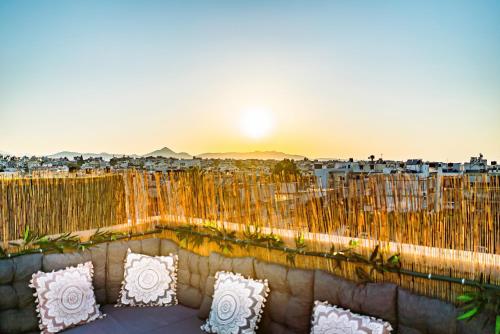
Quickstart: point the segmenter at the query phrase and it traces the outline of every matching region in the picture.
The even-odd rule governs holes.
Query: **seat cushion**
[[[317,269],[315,273],[314,294],[314,300],[325,301],[360,314],[367,315],[382,319],[389,322],[393,328],[397,328],[397,285],[386,283],[375,283],[359,284],[339,277]]]
[[[34,331],[38,330],[38,320],[35,307],[35,298],[33,295],[33,290],[28,286],[33,273],[42,269],[42,254],[31,254],[17,257],[10,259],[0,260],[0,333],[22,333]]]
[[[105,305],[102,310],[106,317],[84,325],[67,330],[65,333],[78,334],[88,333],[95,334],[107,334],[111,333],[132,334],[160,333],[179,334],[204,333],[200,328],[203,322],[197,316],[197,310],[180,305],[165,307],[121,307],[117,308],[112,305]]]
[[[399,333],[404,334],[494,334],[495,323],[495,315],[487,312],[482,312],[471,319],[467,321],[459,321],[455,319],[460,313],[453,305],[440,300],[414,294],[404,289],[398,288],[398,295]]]
[[[291,268],[282,265],[269,263],[261,261],[255,261],[255,266],[256,278],[268,280],[270,291],[266,304],[264,308],[264,313],[259,328],[259,333],[288,334],[305,334],[310,332],[311,312],[313,305],[313,294],[314,272],[310,270],[306,270]]]
[[[199,309],[204,295],[205,287],[208,276],[208,257],[201,256],[183,249],[179,249],[178,254],[177,289],[177,296],[180,304],[193,308]]]

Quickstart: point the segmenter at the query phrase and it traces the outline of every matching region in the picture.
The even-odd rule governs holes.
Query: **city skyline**
[[[317,158],[346,158],[365,159],[372,154],[395,160],[413,158],[442,161],[465,161],[481,152],[489,160],[500,160],[500,19],[500,3],[492,1],[467,2],[453,1],[402,3],[391,2],[244,2],[96,1],[53,2],[49,5],[34,1],[17,2],[8,0],[0,2],[0,151],[16,154],[46,155],[62,151],[125,153],[143,154],[165,146],[195,155],[207,152],[277,151]]]

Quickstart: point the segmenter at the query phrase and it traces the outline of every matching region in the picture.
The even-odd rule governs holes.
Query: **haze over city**
[[[130,153],[143,154],[164,146],[196,155],[207,152],[240,152],[273,150],[316,158],[366,158],[372,154],[394,159],[419,158],[443,161],[464,161],[480,152],[491,160],[500,159],[500,5],[497,1],[382,2],[210,1],[55,1],[57,6],[35,1],[1,1],[0,10],[0,150],[14,154],[46,155],[60,151]]]

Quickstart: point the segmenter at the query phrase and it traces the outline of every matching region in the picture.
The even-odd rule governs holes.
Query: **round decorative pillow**
[[[96,302],[92,284],[93,266],[91,262],[87,262],[76,267],[69,267],[62,270],[46,273],[40,271],[33,274],[30,286],[36,290],[36,296],[37,310],[40,319],[39,326],[42,333],[56,333],[70,327],[86,323],[97,319],[102,316],[99,310],[99,306]]]
[[[217,272],[212,304],[208,320],[201,328],[201,329],[211,333],[236,334],[240,333],[245,334],[255,333],[269,290],[267,280],[260,280],[248,279],[239,274],[223,272]]]
[[[129,248],[126,259],[124,269],[124,278],[117,306],[168,306],[177,304],[176,289],[176,284],[177,256],[171,254],[168,256],[158,256],[154,257],[140,254],[132,253]]]

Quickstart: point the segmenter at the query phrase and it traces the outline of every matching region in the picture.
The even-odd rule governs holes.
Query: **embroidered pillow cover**
[[[133,253],[129,248],[124,267],[124,279],[122,283],[122,288],[117,302],[117,306],[168,306],[177,304],[176,289],[177,277],[176,273],[177,269],[177,255],[161,256],[150,256]]]
[[[315,304],[312,317],[312,323],[311,334],[389,334],[392,330],[391,325],[387,322],[368,316],[360,315],[333,305],[333,306],[325,302],[315,301]]]
[[[241,274],[230,273],[221,271],[216,273],[213,300],[209,316],[205,324],[201,326],[201,329],[210,333],[233,334],[246,334],[255,333],[269,290],[267,280],[257,280],[244,278]]]
[[[91,262],[87,262],[74,267],[70,267],[61,270],[45,273],[40,271],[32,275],[30,287],[36,290],[36,307],[39,318],[39,327],[42,333],[56,333],[70,327],[90,322],[102,316],[99,310],[99,306],[96,302],[92,282],[93,270],[93,266]]]

